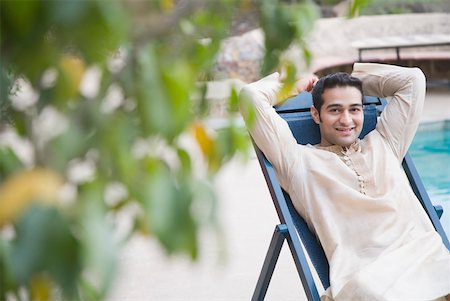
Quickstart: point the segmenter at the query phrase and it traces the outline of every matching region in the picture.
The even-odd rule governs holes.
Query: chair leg
[[[270,245],[266,255],[262,269],[251,301],[260,301],[264,300],[271,278],[282,247],[284,240],[286,239],[287,229],[286,225],[282,224],[276,226],[274,231]]]

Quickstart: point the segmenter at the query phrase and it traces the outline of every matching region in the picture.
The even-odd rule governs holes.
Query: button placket
[[[346,165],[350,167],[355,173],[357,178],[359,188],[359,192],[363,194],[366,194],[365,186],[365,182],[364,178],[356,169],[352,161],[349,156],[348,152],[344,151],[342,152],[343,156],[344,157],[342,157]]]

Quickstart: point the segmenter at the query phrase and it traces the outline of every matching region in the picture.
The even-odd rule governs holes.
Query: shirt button
[[[360,175],[358,175],[357,178],[359,181],[363,181],[365,179]]]
[[[350,166],[351,164],[351,162],[349,161],[344,162],[346,163],[346,165]]]

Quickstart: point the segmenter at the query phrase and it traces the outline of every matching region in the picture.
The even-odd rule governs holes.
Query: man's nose
[[[340,117],[340,122],[343,124],[350,124],[352,121],[352,119],[349,112],[347,111],[343,111]]]

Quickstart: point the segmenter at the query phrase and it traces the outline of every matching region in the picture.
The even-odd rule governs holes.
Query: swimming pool
[[[445,121],[421,124],[417,133],[413,141],[409,151],[423,182],[433,204],[440,204],[444,209],[444,213],[441,218],[441,222],[448,236],[450,237],[450,120]]]

